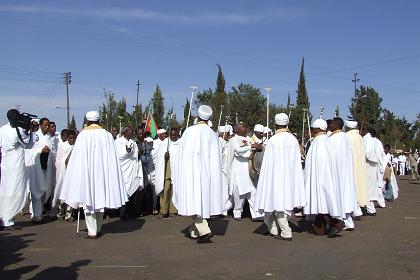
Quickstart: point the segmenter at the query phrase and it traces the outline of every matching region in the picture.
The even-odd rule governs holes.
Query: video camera
[[[38,116],[27,113],[19,113],[14,120],[10,120],[10,123],[13,128],[15,128],[19,127],[26,130],[29,130],[31,126],[31,123],[32,119],[37,118],[37,117]]]

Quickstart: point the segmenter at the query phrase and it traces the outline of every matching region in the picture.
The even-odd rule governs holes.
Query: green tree
[[[297,134],[299,140],[302,138],[302,129],[303,113],[304,109],[309,111],[310,106],[309,99],[306,88],[306,82],[304,70],[304,57],[302,61],[299,77],[296,101],[296,105],[293,109],[293,113],[291,114],[291,118],[289,122],[289,128],[292,132]],[[305,124],[306,126],[306,119]]]
[[[72,119],[71,120],[68,128],[73,130],[77,129],[76,124],[75,118],[73,114],[72,117]]]
[[[381,117],[382,109],[381,105],[382,99],[376,91],[371,87],[360,86],[360,88],[356,90],[355,94],[351,101],[351,105],[349,107],[350,114],[349,118],[357,120],[361,126],[367,127],[371,127],[377,130],[381,129],[379,124]]]
[[[133,119],[131,115],[127,111],[127,103],[124,97],[120,100],[116,100],[114,96],[115,96],[113,92],[104,89],[104,96],[106,101],[101,106],[99,111],[101,118],[103,126],[109,131],[113,125],[119,127],[121,121],[121,126],[123,127],[128,125],[133,126]]]
[[[195,98],[194,103],[195,107],[199,108],[198,107],[203,104],[208,105],[212,108],[213,112],[212,120],[214,125],[214,129],[217,129],[217,126],[221,111],[223,109],[221,120],[225,119],[226,114],[229,110],[228,105],[229,104],[228,99],[228,94],[225,89],[225,79],[220,65],[217,63],[218,71],[216,83],[216,89],[213,91],[212,89],[204,90],[198,93]]]
[[[164,105],[164,98],[158,84],[157,85],[151,100],[151,103],[153,110],[154,119],[158,128],[162,128],[164,125],[164,116],[165,112]]]
[[[229,110],[225,111],[228,115],[230,122],[234,123],[237,117],[238,121],[246,124],[250,128],[257,123],[266,125],[266,99],[261,93],[260,89],[255,87],[250,84],[240,83],[237,87],[233,87],[232,90],[229,94]]]
[[[182,126],[184,129],[187,125],[188,114],[190,109],[190,103],[188,99],[186,99],[186,102],[184,106],[183,107],[183,119]],[[194,118],[191,114],[190,118],[188,126],[190,126],[193,122]]]

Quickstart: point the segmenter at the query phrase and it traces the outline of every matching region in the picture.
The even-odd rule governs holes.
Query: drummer
[[[247,129],[246,125],[242,123],[235,124],[235,135],[229,142],[229,152],[227,156],[227,164],[229,191],[234,207],[233,212],[235,220],[241,221],[244,203],[246,199],[249,203],[252,219],[257,219],[263,216],[257,213],[253,209],[254,200],[256,191],[255,187],[249,175],[248,164],[248,160],[251,154],[252,149],[261,149],[262,144],[251,144],[251,139],[247,135]]]

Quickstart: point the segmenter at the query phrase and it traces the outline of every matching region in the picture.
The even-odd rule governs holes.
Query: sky
[[[66,92],[61,73],[72,71],[72,81],[70,88],[70,110],[80,128],[84,112],[97,109],[104,101],[104,89],[114,92],[116,99],[126,97],[129,111],[136,101],[137,80],[141,80],[140,101],[143,105],[148,103],[158,83],[164,95],[166,108],[173,106],[179,118],[182,114],[182,107],[191,94],[190,86],[197,86],[199,90],[215,88],[218,63],[222,68],[228,89],[243,82],[262,88],[271,87],[270,101],[278,105],[286,103],[288,94],[295,100],[301,60],[305,59],[306,84],[313,114],[317,115],[321,107],[325,108],[324,116],[331,117],[337,105],[342,116],[347,116],[349,104],[354,93],[353,74],[358,73],[359,85],[372,86],[383,99],[382,106],[413,122],[420,111],[420,30],[420,1],[367,1],[363,0],[345,1],[252,1],[248,0],[226,1],[126,1],[89,0],[81,1],[6,1],[0,1],[0,120],[5,123],[7,110],[18,106],[20,110],[56,121],[60,130],[66,123]]]

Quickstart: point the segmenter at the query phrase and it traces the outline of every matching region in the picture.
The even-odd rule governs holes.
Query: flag
[[[153,116],[152,112],[149,112],[149,114],[147,118],[145,131],[151,133],[151,137],[154,138],[157,134],[158,127],[157,127],[155,122]]]

